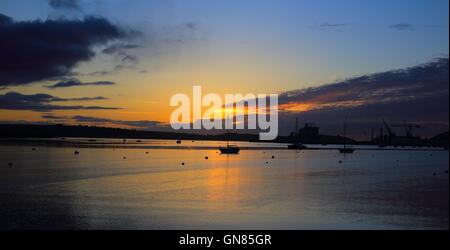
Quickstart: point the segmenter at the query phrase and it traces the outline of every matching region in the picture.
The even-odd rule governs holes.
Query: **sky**
[[[354,125],[355,136],[364,134],[369,127],[380,126],[381,117],[389,117],[393,123],[407,120],[427,125],[420,133],[425,136],[448,130],[448,92],[449,4],[447,0],[346,1],[254,0],[150,0],[27,0],[5,1],[0,2],[0,50],[3,54],[0,63],[0,123],[56,123],[101,125],[145,129],[157,129],[167,123],[174,108],[169,106],[171,96],[178,93],[192,94],[193,85],[201,85],[204,93],[280,94],[281,118],[286,120],[280,128],[282,134],[288,133],[295,117],[301,117],[301,121],[318,123],[327,133],[334,133],[341,125],[341,121],[330,122],[330,107],[337,108],[340,116],[349,115]],[[365,112],[385,103],[398,112],[390,114],[360,115]],[[428,108],[408,115],[406,101]],[[432,91],[425,86],[436,86],[440,91]],[[293,92],[298,99],[284,98]],[[361,87],[366,93],[361,97]],[[426,75],[414,75],[419,71]],[[342,100],[335,101],[337,94]],[[433,100],[443,100],[437,104]]]

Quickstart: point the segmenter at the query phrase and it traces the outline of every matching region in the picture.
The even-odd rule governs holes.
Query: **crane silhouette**
[[[396,124],[391,126],[394,127],[403,127],[405,130],[407,138],[408,137],[413,137],[413,129],[416,128],[421,128],[421,126],[417,124],[411,123],[407,123],[405,119],[403,122],[403,124]]]

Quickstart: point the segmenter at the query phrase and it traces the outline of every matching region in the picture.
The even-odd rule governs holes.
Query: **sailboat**
[[[230,145],[229,142],[228,133],[227,135],[227,146],[225,147],[219,147],[219,151],[220,149],[221,153],[226,154],[238,154],[240,150],[240,148],[238,146],[234,145]]]
[[[288,149],[292,149],[299,150],[306,149],[307,147],[298,141],[298,118],[296,118],[296,126],[294,134],[295,138],[296,136],[297,141],[295,143],[288,145]]]
[[[339,152],[342,153],[346,154],[347,153],[353,153],[354,151],[355,150],[351,147],[347,147],[346,142],[346,134],[347,120],[347,116],[345,117],[344,128],[344,147],[339,149]]]
[[[229,142],[229,135],[227,132],[227,146],[225,147],[219,147],[219,151],[220,150],[222,154],[238,154],[240,150],[240,148],[236,145],[230,145]]]

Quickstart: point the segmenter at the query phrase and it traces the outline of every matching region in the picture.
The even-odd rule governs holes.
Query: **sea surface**
[[[368,146],[357,147],[353,154],[340,154],[334,145],[320,146],[323,150],[286,150],[286,145],[282,144],[241,142],[236,144],[244,148],[238,155],[223,155],[216,149],[225,142],[185,141],[178,145],[175,141],[157,140],[137,140],[99,139],[94,140],[66,138],[74,143],[74,147],[0,145],[0,229],[279,229],[449,229],[449,181],[448,170],[449,152],[438,149],[391,148],[383,150]]]

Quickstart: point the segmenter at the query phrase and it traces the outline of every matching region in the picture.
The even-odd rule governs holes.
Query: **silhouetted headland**
[[[176,132],[148,131],[92,126],[51,125],[24,125],[4,124],[0,126],[0,138],[63,138],[67,137],[82,138],[109,138],[132,139],[162,139],[182,141],[183,140],[202,140],[225,141],[228,139],[232,141],[266,142],[259,140],[259,134],[244,134],[231,132],[213,135],[209,134],[208,135]],[[349,143],[355,143],[357,142],[348,138],[345,141],[343,137],[337,136],[332,136],[320,135],[319,143],[325,141],[331,144],[337,144],[346,142]],[[293,141],[295,138],[288,136],[280,136],[275,140],[270,142],[288,143]],[[309,141],[306,143],[313,143],[313,141]]]

